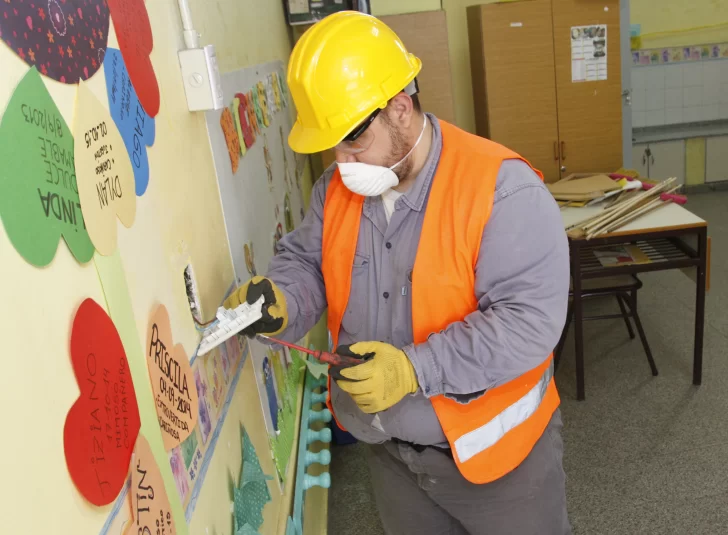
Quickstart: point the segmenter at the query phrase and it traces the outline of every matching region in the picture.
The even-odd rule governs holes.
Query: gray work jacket
[[[442,134],[436,117],[428,115],[433,127],[431,151],[412,188],[398,199],[388,225],[380,197],[368,197],[364,203],[353,266],[349,303],[342,321],[339,345],[373,340],[386,342],[404,350],[415,368],[420,389],[387,410],[375,415],[364,414],[347,394],[332,383],[332,399],[336,416],[345,428],[361,441],[378,444],[393,437],[423,445],[447,443],[429,398],[442,393],[464,404],[488,390],[515,378],[542,363],[555,347],[565,321],[569,287],[569,252],[559,208],[539,178],[522,160],[504,160],[498,175],[492,213],[484,231],[475,274],[475,291],[479,309],[414,346],[411,307],[411,276],[430,190],[442,149]],[[282,239],[266,274],[281,288],[288,305],[289,325],[282,338],[291,341],[299,339],[316,324],[327,306],[324,282],[321,269],[324,202],[335,163],[314,185],[308,211],[301,225]],[[448,180],[448,176],[438,176],[438,180]]]

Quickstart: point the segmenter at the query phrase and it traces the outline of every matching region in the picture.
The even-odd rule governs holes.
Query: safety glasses
[[[374,140],[374,133],[368,129],[369,127],[383,109],[377,108],[374,112],[349,134],[341,142],[335,146],[335,150],[350,154],[358,154],[368,149],[372,144]]]

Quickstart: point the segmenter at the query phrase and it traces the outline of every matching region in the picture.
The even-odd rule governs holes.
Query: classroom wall
[[[641,25],[642,48],[652,48],[716,43],[728,41],[728,4],[723,0],[664,0],[657,2],[653,0],[630,0],[630,13],[631,23]]]
[[[0,376],[0,399],[4,412],[5,430],[0,464],[4,499],[1,506],[4,533],[99,533],[111,506],[97,508],[87,503],[75,488],[67,472],[63,449],[63,427],[66,415],[79,393],[70,363],[69,346],[71,324],[79,304],[89,296],[105,307],[104,293],[93,261],[81,266],[61,241],[52,264],[44,268],[35,268],[20,258],[0,225],[0,258],[3,276],[0,282],[0,317],[4,342],[5,367]],[[234,278],[203,112],[188,113],[176,52],[184,46],[176,0],[154,0],[146,3],[154,39],[152,61],[160,87],[161,107],[156,120],[156,139],[149,152],[150,182],[146,193],[137,199],[136,221],[130,230],[118,225],[118,253],[126,275],[136,328],[142,345],[151,313],[157,302],[167,305],[174,339],[191,355],[200,341],[189,312],[182,275],[183,267],[191,261],[197,278],[204,315],[211,318]],[[225,71],[278,59],[287,61],[291,44],[282,3],[247,0],[191,0],[193,19],[204,44],[215,43],[220,67]],[[231,533],[227,473],[240,470],[240,454],[232,455],[227,444],[216,453],[195,515],[205,519],[197,524],[218,535]],[[232,404],[238,407],[225,422],[224,436],[239,436],[240,418],[253,418],[245,427],[263,426],[257,394],[250,398],[251,376],[236,393]],[[4,45],[0,43],[0,115],[28,66]],[[67,124],[72,128],[76,88],[43,78]],[[148,438],[164,476],[169,498],[177,497],[159,435],[150,437],[149,418],[143,418],[143,431]],[[265,435],[251,436],[266,473],[273,473]],[[100,69],[87,84],[103,104],[107,102],[104,75]],[[151,396],[149,381],[134,380],[138,397]],[[188,533],[179,506],[172,500],[179,534]],[[274,495],[265,519],[275,518],[281,498]],[[273,521],[264,524],[263,533],[275,533],[277,527]],[[119,48],[111,30],[109,45]],[[213,514],[207,509],[218,503]],[[250,410],[239,410],[244,402]],[[250,365],[243,373],[251,374]]]
[[[641,24],[642,48],[728,42],[728,11],[725,0],[697,0],[690,2],[679,0],[630,0],[631,23]],[[373,15],[378,16],[441,9],[447,12],[450,55],[453,83],[453,92],[457,125],[469,131],[475,132],[474,112],[466,14],[466,8],[471,5],[495,3],[495,0],[402,0],[398,1],[374,0],[371,5]]]

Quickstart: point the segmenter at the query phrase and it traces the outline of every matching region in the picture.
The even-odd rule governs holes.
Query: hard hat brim
[[[337,129],[329,129],[323,130],[303,127],[298,120],[292,128],[288,138],[288,142],[290,147],[294,152],[302,154],[310,154],[320,152],[334,147],[345,138],[352,126],[344,125]]]

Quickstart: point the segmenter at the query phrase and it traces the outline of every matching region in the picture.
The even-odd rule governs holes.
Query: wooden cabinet
[[[728,181],[728,136],[707,137],[706,146],[706,182]]]
[[[678,140],[674,141],[669,141],[653,143],[649,143],[650,155],[649,179],[664,180],[671,177],[677,177],[677,184],[681,185],[685,184],[686,169],[685,140]]]
[[[467,9],[477,133],[507,146],[518,152],[543,171],[547,181],[553,182],[570,173],[615,170],[622,166],[622,123],[619,0],[531,0],[529,1],[471,6]],[[577,27],[606,27],[605,36],[595,36],[594,41],[606,41],[606,79],[581,82],[572,80],[572,70],[579,66],[572,60],[572,31]]]
[[[662,180],[672,177],[677,177],[677,183],[681,185],[685,184],[686,174],[685,140],[676,140],[672,141],[655,142],[633,145],[632,167],[639,172],[641,176],[656,180]]]

